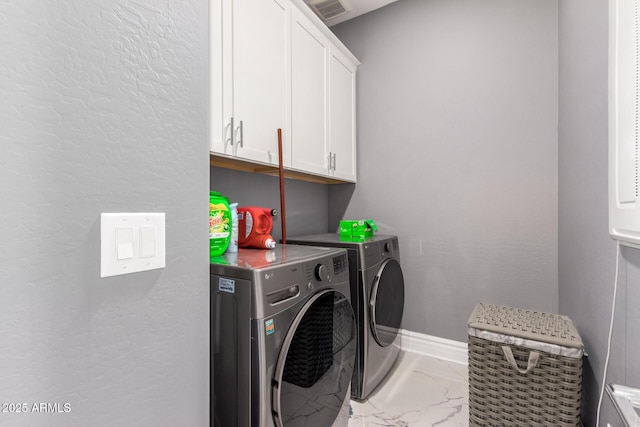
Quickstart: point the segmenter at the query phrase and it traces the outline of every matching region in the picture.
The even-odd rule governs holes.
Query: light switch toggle
[[[133,259],[133,228],[129,227],[124,228],[116,228],[116,242],[117,260]]]
[[[140,228],[140,258],[150,258],[155,256],[156,252],[156,228],[152,226],[144,226]]]

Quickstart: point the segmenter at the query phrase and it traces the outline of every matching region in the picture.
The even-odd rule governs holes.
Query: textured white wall
[[[461,341],[466,341],[466,322],[474,305],[481,301],[549,311],[558,309],[557,248],[557,194],[558,0],[401,0],[372,13],[331,28],[362,62],[358,75],[358,184],[353,187],[331,187],[329,197],[332,204],[330,227],[334,227],[342,214],[350,218],[375,218],[383,232],[398,234],[407,291],[404,324],[409,330]]]
[[[27,0],[0,4],[0,328],[0,403],[27,403],[30,413],[0,414],[1,426],[194,426],[208,423],[209,360],[208,281],[206,224],[208,183],[207,102],[207,1],[60,0],[55,2]],[[166,269],[104,279],[99,279],[99,224],[100,212],[166,212]],[[32,413],[33,403],[69,404],[70,413]]]

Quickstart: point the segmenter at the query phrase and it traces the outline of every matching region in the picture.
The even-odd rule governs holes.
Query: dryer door
[[[324,290],[314,295],[303,307],[295,318],[285,337],[276,366],[272,390],[272,406],[276,427],[290,427],[331,426],[339,415],[348,418],[350,386],[355,359],[356,342],[354,314],[349,301],[345,296],[334,290]]]
[[[383,262],[375,277],[370,299],[371,325],[372,334],[379,345],[385,347],[391,345],[394,341],[400,328],[403,314],[404,302],[404,281],[402,271],[399,263],[396,259],[390,258]]]

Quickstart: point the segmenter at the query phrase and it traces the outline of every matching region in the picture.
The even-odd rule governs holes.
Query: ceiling
[[[382,7],[397,0],[304,0],[310,7],[323,21],[328,27],[348,20]],[[337,7],[339,9],[344,8],[347,12],[342,12],[338,15],[329,19],[324,19],[321,12],[318,10],[336,10]]]

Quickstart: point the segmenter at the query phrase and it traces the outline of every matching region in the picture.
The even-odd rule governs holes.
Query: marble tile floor
[[[383,384],[381,384],[365,402],[351,401],[351,412],[348,427],[400,426],[405,427],[468,427],[468,395],[467,366],[409,352],[402,352],[392,371]]]

